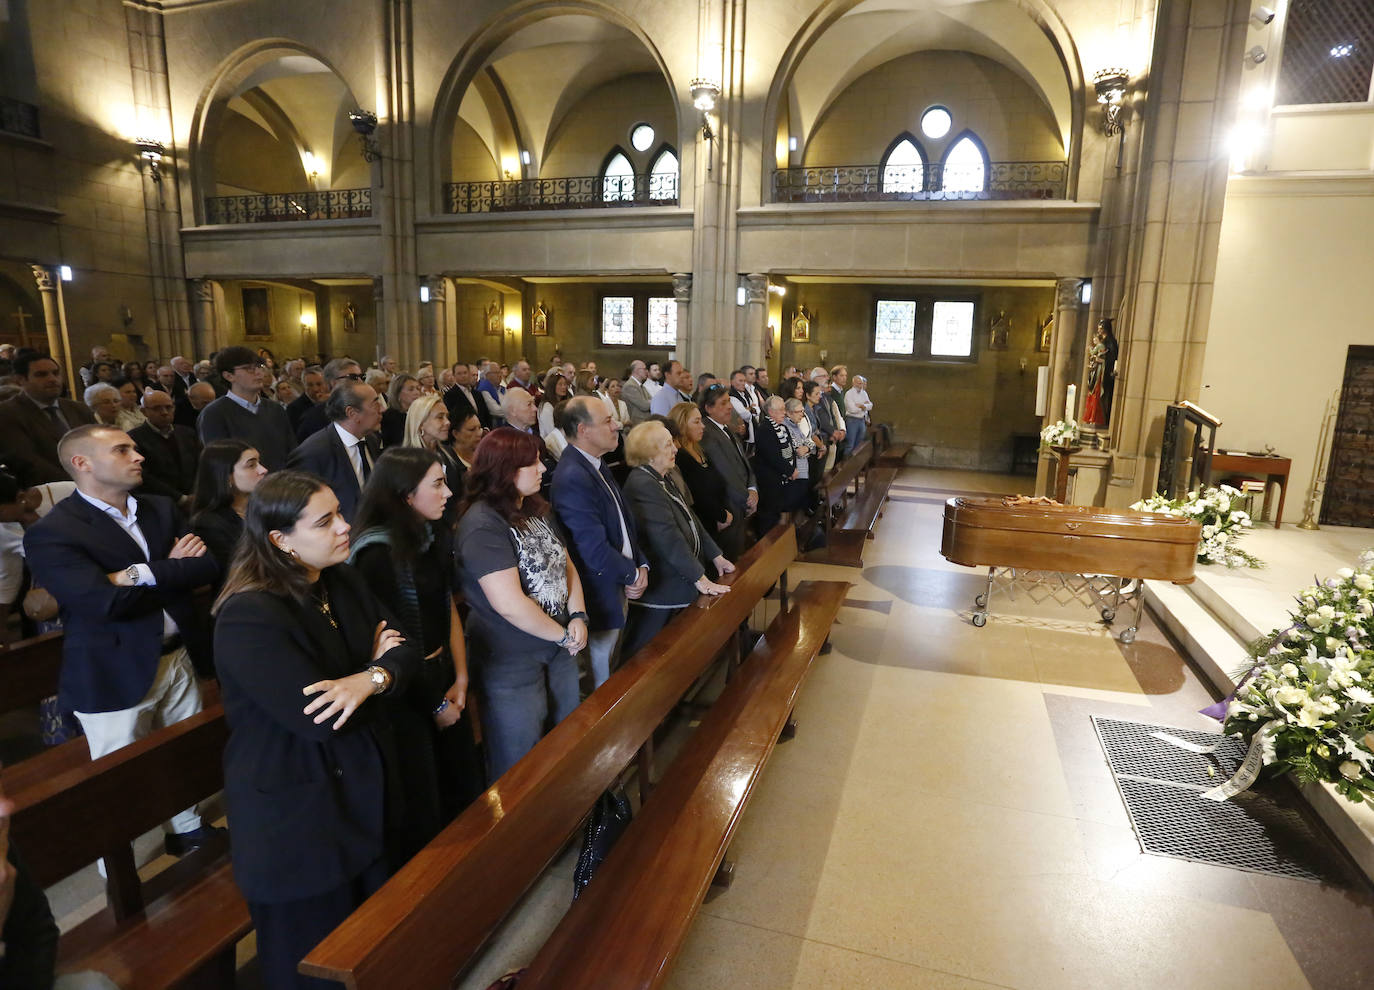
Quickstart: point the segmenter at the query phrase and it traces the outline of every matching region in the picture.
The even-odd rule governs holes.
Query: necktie
[[[55,404],[45,408],[45,411],[52,422],[59,432],[66,433],[66,425],[63,421]]]
[[[358,451],[362,477],[365,484],[370,476],[371,468],[367,445],[365,441],[359,440],[356,446]]]

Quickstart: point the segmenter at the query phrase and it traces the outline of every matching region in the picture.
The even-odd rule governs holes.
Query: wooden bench
[[[887,499],[888,490],[897,476],[898,469],[893,467],[870,467],[865,476],[862,489],[851,503],[839,526],[840,532],[846,534],[862,533],[862,539],[873,539],[873,530],[882,513],[883,506]]]
[[[108,908],[64,936],[59,946],[59,971],[99,970],[123,987],[150,990],[174,986],[198,974],[226,987],[234,980],[234,945],[252,928],[247,909],[233,882],[223,850],[196,850],[145,883],[138,874],[131,843],[182,810],[223,789],[222,753],[229,729],[218,705],[95,761],[75,759],[79,747],[84,754],[85,740],[73,741],[4,771],[0,779],[15,806],[10,835],[39,884],[48,887],[102,858],[106,865]]]
[[[867,440],[848,457],[839,463],[818,482],[819,505],[814,524],[808,527],[804,542],[809,543],[817,527],[824,534],[825,542],[823,546],[804,555],[803,559],[809,562],[839,564],[847,566],[860,566],[863,538],[841,533],[839,523],[848,514],[850,501],[861,493],[862,481],[873,457],[873,445]]]
[[[846,582],[806,582],[797,587],[790,610],[779,615],[704,718],[652,794],[517,985],[524,990],[649,990],[665,980],[722,861],[742,814],[795,703],[795,699],[851,585]]]
[[[36,708],[42,700],[57,693],[62,655],[63,634],[60,630],[0,646],[0,714],[28,708]]]
[[[905,464],[905,458],[914,445],[910,443],[894,443],[891,438],[891,428],[890,424],[872,424],[870,432],[875,448],[875,462],[898,468]]]
[[[723,579],[733,590],[718,598],[703,598],[674,619],[522,759],[326,939],[299,966],[302,974],[340,981],[353,990],[429,990],[445,986],[469,962],[513,906],[567,844],[601,794],[611,787],[659,726],[724,649],[738,650],[738,629],[776,583],[786,599],[785,571],[796,556],[795,530],[781,523],[742,556],[735,572]]]

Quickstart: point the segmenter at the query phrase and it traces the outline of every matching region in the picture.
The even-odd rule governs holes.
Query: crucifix
[[[20,347],[29,347],[28,322],[32,315],[25,310],[22,305],[19,305],[14,313],[10,314],[13,321],[20,340]]]

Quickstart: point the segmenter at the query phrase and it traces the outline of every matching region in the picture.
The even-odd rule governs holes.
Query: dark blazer
[[[298,443],[303,442],[308,438],[321,430],[330,423],[324,409],[324,403],[318,403],[303,411],[295,425],[295,435]]]
[[[620,600],[624,588],[636,579],[638,567],[649,563],[639,543],[633,513],[625,505],[609,469],[602,465],[599,473],[587,458],[570,444],[564,451],[553,474],[551,499],[556,516],[568,535],[568,548],[584,589],[590,631],[601,631],[622,628],[624,623]],[[621,552],[623,541],[619,520],[623,514],[634,559],[626,558]]]
[[[340,512],[350,522],[361,499],[360,486],[347,450],[332,422],[326,427],[306,438],[289,456],[286,463],[288,469],[305,470],[317,475],[327,482],[340,502]],[[375,434],[369,434],[364,440],[374,466],[381,453],[380,442]]]
[[[785,448],[779,441],[771,420],[765,417],[756,432],[754,463],[761,503],[776,507],[787,505],[786,489],[798,483],[791,478],[796,466],[795,454],[789,441]]]
[[[736,439],[708,418],[705,423],[705,432],[700,445],[713,467],[725,480],[727,504],[737,521],[746,514],[746,504],[749,488],[758,488],[752,466],[741,450]]]
[[[217,582],[221,567],[210,554],[198,558],[166,559],[174,541],[189,530],[169,498],[137,495],[137,521],[152,558],[147,560],[135,542],[115,521],[75,493],[60,502],[24,535],[25,554],[36,581],[58,600],[64,631],[59,697],[63,710],[95,713],[129,709],[142,700],[152,685],[162,650],[164,609],[178,626],[197,671],[211,671],[209,623],[194,609],[193,590]],[[117,588],[106,575],[141,562],[149,563],[156,585]]]
[[[191,520],[191,530],[204,541],[209,552],[221,565],[220,586],[226,577],[233,554],[243,530],[243,519],[228,505],[218,510],[198,512]]]
[[[675,461],[692,496],[694,512],[712,534],[725,522],[729,507],[724,478],[709,463],[703,464],[685,450],[679,450]]]
[[[404,440],[407,415],[396,408],[388,408],[382,414],[379,432],[383,448],[403,445]]]
[[[341,886],[365,871],[385,853],[387,736],[381,707],[373,698],[362,703],[341,731],[334,731],[332,719],[320,725],[302,711],[308,701],[302,689],[317,681],[347,676],[370,667],[375,626],[380,621],[395,623],[350,565],[339,564],[322,573],[337,631],[314,605],[269,592],[247,592],[231,596],[221,607],[215,626],[215,654],[230,736],[224,752],[225,786],[229,825],[235,837],[231,854],[236,883],[249,902],[275,903],[307,898]],[[376,661],[393,674],[392,695],[402,695],[419,663],[419,647],[408,641]]]
[[[648,586],[640,602],[647,605],[683,606],[695,601],[699,594],[694,584],[706,573],[706,565],[720,555],[720,548],[686,506],[681,494],[671,482],[646,465],[631,469],[623,487],[625,498],[631,509],[650,563]]]
[[[443,397],[445,404],[449,411],[451,421],[455,430],[471,415],[476,414],[484,428],[490,428],[490,416],[484,402],[479,400],[474,391],[474,399],[478,399],[476,404],[468,400],[462,389],[455,385],[445,392]]]
[[[25,488],[48,482],[71,480],[57,459],[57,444],[64,432],[24,393],[0,403],[0,452],[21,486]],[[66,398],[58,398],[59,408],[69,427],[73,428],[95,422],[94,414],[85,405]]]
[[[186,427],[173,424],[171,437],[163,437],[149,424],[145,423],[129,432],[143,458],[143,485],[138,490],[140,494],[155,494],[178,498],[193,492],[202,446],[194,431]]]
[[[176,425],[188,427],[193,430],[197,429],[198,414],[187,397],[184,395],[174,401],[174,421]]]
[[[297,429],[303,415],[317,404],[308,395],[302,394],[287,405],[286,410],[293,430]]]

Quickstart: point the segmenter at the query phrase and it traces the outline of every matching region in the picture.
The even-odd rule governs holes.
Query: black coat
[[[194,430],[173,424],[171,437],[164,437],[150,424],[146,423],[130,431],[130,436],[145,459],[143,465],[143,483],[138,493],[165,495],[177,499],[193,492],[202,446]]]
[[[285,406],[293,430],[298,428],[302,417],[317,404],[307,395],[302,394]]]
[[[380,860],[385,851],[389,735],[381,707],[366,699],[341,730],[333,729],[333,719],[319,725],[302,712],[309,700],[302,690],[314,682],[356,674],[371,665],[374,630],[379,621],[395,623],[353,568],[340,564],[321,575],[339,630],[313,605],[264,591],[235,594],[222,605],[215,626],[215,656],[230,735],[224,754],[225,784],[235,881],[249,902],[274,903],[304,899],[341,886]],[[420,661],[419,648],[408,641],[376,661],[393,674],[392,694],[403,694]]]
[[[406,414],[397,409],[389,408],[383,412],[380,425],[380,435],[383,448],[388,448],[402,445],[404,441],[406,421]]]
[[[675,460],[684,480],[690,490],[693,500],[693,509],[709,533],[715,534],[719,526],[725,523],[729,508],[725,482],[722,476],[708,464],[702,464],[686,451],[680,449]]]
[[[792,475],[796,468],[795,454],[789,440],[785,448],[779,441],[770,419],[765,418],[756,431],[754,465],[761,506],[778,510],[795,508],[789,488],[805,489],[805,483],[793,479]]]
[[[445,404],[449,411],[455,432],[468,417],[475,414],[484,428],[490,428],[490,416],[485,404],[473,390],[473,397],[477,403],[470,402],[462,389],[455,385],[445,392],[443,397]]]
[[[647,466],[631,469],[623,487],[625,501],[634,517],[644,551],[649,561],[649,583],[640,601],[644,605],[683,606],[695,601],[699,594],[694,583],[707,573],[706,565],[720,555],[720,549],[701,523],[692,515],[691,510],[670,495],[672,483]]]
[[[308,471],[322,478],[331,488],[339,501],[341,513],[345,519],[351,521],[361,500],[361,489],[347,450],[334,424],[328,423],[327,427],[307,437],[289,456],[286,465],[289,469]],[[370,453],[371,461],[374,466],[381,453],[381,446],[376,434],[369,434],[364,440]]]
[[[243,520],[231,507],[225,506],[218,510],[198,512],[191,520],[191,530],[205,542],[208,551],[221,565],[220,585],[227,575],[233,553],[243,529]]]

